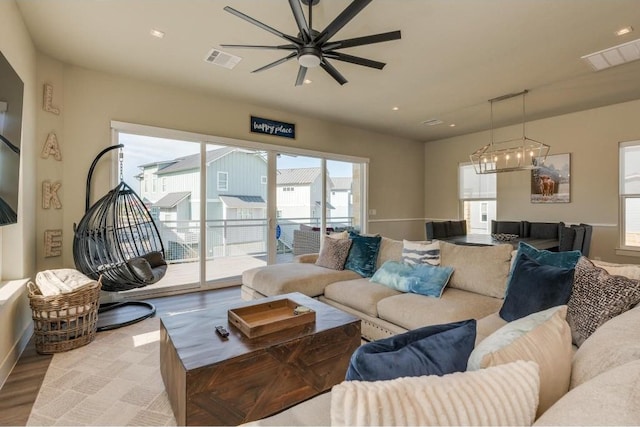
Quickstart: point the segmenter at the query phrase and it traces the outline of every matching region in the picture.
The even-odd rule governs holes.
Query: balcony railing
[[[268,219],[228,219],[226,220],[206,220],[206,259],[247,255],[256,256],[265,256],[267,251]],[[168,263],[177,263],[198,261],[200,252],[200,221],[156,221],[165,249],[165,257]],[[294,230],[299,230],[305,226],[315,228],[320,226],[320,218],[278,218],[277,227],[278,253],[294,253]],[[337,229],[352,227],[353,217],[327,218],[326,227]]]

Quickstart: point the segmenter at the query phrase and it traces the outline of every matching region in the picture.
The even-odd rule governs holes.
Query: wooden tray
[[[302,313],[294,314],[294,309],[301,305],[287,298],[269,302],[256,304],[248,306],[228,310],[228,317],[229,323],[235,326],[249,338],[253,338],[315,321],[316,313],[312,310]]]

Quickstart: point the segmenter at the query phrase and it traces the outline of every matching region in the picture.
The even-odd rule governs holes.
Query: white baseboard
[[[0,389],[3,387],[11,372],[17,363],[20,356],[26,347],[33,334],[34,328],[33,323],[30,321],[22,332],[20,337],[8,353],[0,365]]]

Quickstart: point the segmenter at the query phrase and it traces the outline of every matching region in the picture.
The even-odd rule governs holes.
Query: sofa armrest
[[[312,253],[310,254],[304,254],[296,256],[293,258],[293,262],[302,263],[315,263],[319,255],[318,253]]]

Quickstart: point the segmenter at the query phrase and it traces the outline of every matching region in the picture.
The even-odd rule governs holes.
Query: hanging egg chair
[[[89,207],[92,174],[99,159],[108,151],[124,147],[120,144],[106,148],[100,152],[91,165],[87,179],[85,207],[85,214],[77,226],[74,224],[73,254],[76,267],[82,273],[95,280],[102,278],[102,290],[111,292],[124,291],[146,286],[157,282],[165,275],[167,267],[164,257],[164,247],[157,226],[140,197],[122,180],[122,166],[120,175],[121,182],[93,205]],[[130,301],[101,306],[99,313],[126,305],[142,305],[149,309],[146,314],[131,321],[101,327],[97,330],[108,330],[134,323],[151,316],[155,313],[155,308],[151,303]],[[119,159],[122,164],[122,151]]]
[[[122,291],[142,287],[157,282],[164,276],[167,266],[164,260],[164,248],[157,227],[139,196],[123,181],[92,206],[86,213],[75,230],[73,250],[77,270],[96,280],[102,275],[103,291]]]

